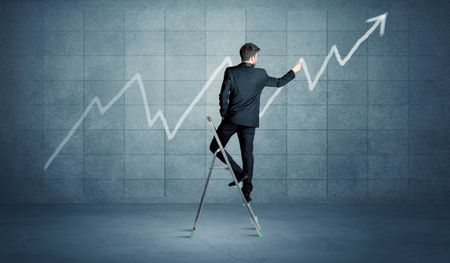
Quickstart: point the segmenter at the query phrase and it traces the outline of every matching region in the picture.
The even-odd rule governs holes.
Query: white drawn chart
[[[148,127],[150,128],[159,120],[162,122],[166,135],[169,140],[173,139],[187,117],[209,88],[211,84],[221,70],[228,66],[232,66],[231,58],[227,56],[213,72],[200,91],[183,113],[172,130],[168,127],[167,120],[161,110],[153,114],[150,111],[148,100],[140,73],[135,74],[106,105],[102,105],[101,101],[97,96],[93,98],[80,117],[75,123],[67,134],[59,144],[44,165],[44,171],[48,168],[65,145],[71,138],[80,125],[95,105],[102,115],[106,112],[121,98],[134,82],[137,82],[141,94]],[[302,69],[307,79],[309,90],[313,91],[318,81],[326,69],[331,58],[335,57],[340,66],[344,66],[364,41],[379,27],[381,37],[384,33],[387,13],[371,18],[366,21],[374,23],[366,32],[364,35],[357,40],[346,56],[342,57],[339,52],[337,46],[333,45],[324,60],[319,70],[313,78],[303,57],[298,60],[302,65]],[[265,113],[274,100],[280,93],[283,88],[278,88],[265,104],[259,115],[260,119]]]

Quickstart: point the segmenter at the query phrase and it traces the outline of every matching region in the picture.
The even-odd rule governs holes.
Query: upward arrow
[[[378,25],[380,25],[380,36],[382,36],[384,35],[386,20],[388,12],[387,14],[387,12],[383,14],[366,20],[366,22],[370,23],[371,22],[375,22],[371,29],[375,30]]]
[[[102,115],[110,109],[125,93],[131,87],[133,83],[137,82],[143,101],[143,105],[146,116],[147,124],[150,129],[159,118],[165,130],[167,136],[169,140],[173,139],[184,121],[190,113],[195,105],[199,102],[215,78],[223,68],[233,65],[231,59],[228,55],[213,72],[203,87],[184,112],[180,117],[172,131],[170,131],[167,121],[162,111],[158,111],[152,116],[148,104],[148,100],[142,79],[140,74],[136,73],[119,91],[106,105],[103,105],[99,97],[95,96],[88,105],[83,113],[57,147],[44,165],[44,171],[48,168],[57,156],[61,150],[70,139],[92,109],[96,107]],[[375,22],[372,26],[355,44],[343,60],[336,46],[332,46],[321,67],[313,81],[305,61],[303,57],[298,60],[302,63],[303,70],[308,82],[309,88],[312,91],[315,87],[319,78],[320,78],[329,62],[330,58],[334,55],[341,66],[344,66],[361,44],[380,26],[380,35],[384,35],[385,23],[387,13],[368,19],[367,22]],[[281,92],[282,88],[278,88],[274,94],[269,99],[265,106],[260,112],[259,117],[262,117],[276,96]]]
[[[380,36],[384,35],[387,12],[383,14],[366,20],[367,23],[375,22],[364,35],[358,39],[354,45],[350,50],[347,55],[343,58],[341,56],[336,45],[333,45],[330,50],[319,70],[313,80],[307,66],[305,59],[302,57],[298,60],[302,65],[303,71],[307,80],[308,84],[308,88],[312,91],[316,86],[318,81],[324,72],[331,58],[331,57],[335,56],[338,63],[342,66],[344,66],[360,46],[377,28],[379,25],[380,29]],[[265,106],[260,112],[259,117],[263,116],[266,111],[275,98],[277,97],[282,90],[282,88],[278,88],[274,93],[269,99]]]

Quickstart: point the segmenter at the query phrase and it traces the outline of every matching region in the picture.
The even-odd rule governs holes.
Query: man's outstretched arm
[[[294,65],[292,69],[288,71],[285,75],[280,78],[277,78],[269,76],[266,74],[265,86],[280,87],[281,87],[285,85],[290,81],[295,78],[295,73],[299,72],[301,69],[301,63],[298,63]]]
[[[225,118],[227,113],[228,108],[228,104],[230,88],[231,82],[229,74],[228,67],[225,71],[223,80],[219,96],[219,98],[220,114],[222,118]]]

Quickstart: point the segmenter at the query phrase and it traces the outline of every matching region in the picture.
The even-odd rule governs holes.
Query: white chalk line
[[[168,126],[167,121],[162,111],[157,111],[152,118],[149,106],[147,96],[143,82],[140,74],[136,73],[107,104],[103,106],[99,97],[95,96],[80,117],[57,147],[44,165],[44,171],[48,168],[65,145],[68,142],[95,105],[102,115],[109,110],[116,101],[122,97],[127,90],[131,87],[134,82],[137,82],[143,101],[148,126],[150,129],[159,118],[161,120],[167,136],[169,140],[173,139],[183,123],[194,107],[203,96],[210,86],[213,81],[221,70],[228,66],[232,66],[232,60],[228,55],[213,72],[203,87],[181,116],[171,132]],[[363,42],[380,26],[380,37],[384,34],[387,12],[382,15],[368,19],[366,22],[374,22],[371,28],[360,38],[356,42],[344,58],[341,57],[336,45],[332,46],[321,67],[312,79],[305,60],[302,56],[298,61],[302,64],[302,68],[308,83],[308,87],[310,91],[314,90],[315,86],[325,70],[333,54],[340,65],[344,66],[349,60]],[[283,89],[283,87],[277,89],[269,99],[263,108],[260,112],[259,117],[263,116],[273,101]]]

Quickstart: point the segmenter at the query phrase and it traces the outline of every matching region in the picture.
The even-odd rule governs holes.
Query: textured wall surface
[[[234,65],[239,63],[238,48],[250,40],[261,47],[257,66],[265,68],[270,75],[280,77],[300,58],[304,57],[312,76],[317,73],[332,45],[336,44],[343,57],[373,24],[364,22],[369,18],[388,12],[385,34],[381,37],[378,30],[369,36],[343,68],[333,56],[314,90],[310,91],[303,71],[281,91],[262,118],[255,140],[254,202],[290,201],[317,202],[449,202],[450,198],[450,64],[448,3],[435,1],[205,1],[1,1],[0,21],[0,157],[1,161],[0,202],[52,202],[198,202],[211,157],[208,146],[212,137],[205,120],[209,114],[218,125],[218,96],[224,68],[212,79],[213,73],[229,55]],[[160,119],[149,128],[140,85],[144,87],[151,115],[160,110],[166,118],[170,132],[209,79],[211,83],[170,141]],[[208,190],[207,202],[227,202],[240,200],[235,189],[228,188],[229,174],[221,170],[215,174]],[[102,116],[96,105],[80,119],[96,95],[108,109]],[[240,158],[237,137],[226,146],[240,164]],[[260,104],[265,104],[276,88],[266,87]],[[43,168],[65,138],[69,138],[48,167]],[[139,72],[142,82],[132,81],[121,96],[121,89]]]

